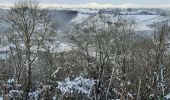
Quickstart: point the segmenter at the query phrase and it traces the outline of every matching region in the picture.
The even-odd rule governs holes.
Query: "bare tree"
[[[27,98],[30,91],[32,87],[32,64],[36,59],[38,51],[40,50],[42,42],[43,42],[47,34],[48,35],[54,33],[54,22],[52,22],[52,21],[46,10],[40,9],[37,2],[32,0],[27,0],[29,1],[19,1],[19,2],[15,4],[15,6],[8,11],[6,16],[4,16],[3,20],[7,22],[13,30],[13,33],[10,34],[15,34],[20,38],[15,38],[20,40],[20,43],[18,44],[22,44],[24,49],[23,48],[24,54],[22,55],[25,55],[24,64],[26,73],[25,86],[25,98]]]

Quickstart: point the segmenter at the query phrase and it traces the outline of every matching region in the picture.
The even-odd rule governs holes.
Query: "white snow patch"
[[[170,99],[170,93],[165,96],[166,99]]]
[[[154,23],[154,22],[158,22],[166,19],[161,16],[157,15],[130,15],[133,16],[136,18],[138,26],[138,30],[153,30],[147,26]]]
[[[23,93],[23,91],[14,90],[10,90],[9,93],[10,98],[11,97],[16,97],[14,96],[20,97]]]
[[[72,50],[72,47],[65,43],[60,43],[58,49],[57,47],[57,52],[69,51]]]
[[[56,71],[54,71],[54,73],[50,76],[53,77],[54,76],[55,78],[55,74],[59,72],[60,69],[62,69],[62,67],[58,67]]]
[[[78,77],[73,80],[72,81],[68,78],[66,78],[64,82],[58,82],[58,87],[56,88],[60,89],[60,91],[64,94],[70,94],[76,91],[79,93],[81,93],[85,94],[90,95],[90,93],[92,89],[92,88],[95,84],[95,80],[87,79],[86,79],[82,77]]]
[[[7,82],[9,84],[14,83],[14,78],[10,79],[8,79]]]
[[[75,18],[71,21],[74,23],[81,23],[82,22],[90,16],[89,14],[85,14],[79,13],[76,18]]]

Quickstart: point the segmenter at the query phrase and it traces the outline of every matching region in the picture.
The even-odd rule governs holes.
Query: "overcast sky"
[[[67,7],[93,7],[91,8],[96,7],[108,7],[106,6],[111,7],[170,7],[170,0],[37,0],[38,2],[44,6],[55,5],[56,7],[56,5],[65,7],[69,6]],[[0,0],[0,4],[11,4],[17,1],[20,1],[18,0]]]
[[[72,4],[87,3],[93,2],[100,3],[108,3],[117,4],[132,3],[136,3],[149,4],[147,3],[154,4],[152,3],[157,4],[162,3],[167,4],[165,3],[170,3],[170,0],[38,0],[39,2],[46,3],[59,3]],[[1,3],[12,3],[16,1],[19,1],[17,0],[0,0]]]

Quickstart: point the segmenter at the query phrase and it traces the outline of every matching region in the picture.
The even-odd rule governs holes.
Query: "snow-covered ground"
[[[152,29],[147,26],[154,23],[154,22],[158,22],[164,20],[165,20],[165,18],[159,15],[131,15],[131,16],[136,18],[137,23],[138,27],[138,30],[143,30],[141,31],[146,30],[150,30]]]
[[[161,15],[156,15],[156,12],[151,12],[155,14],[151,15],[142,15],[144,14],[139,15],[135,14],[137,15],[123,15],[121,16],[128,17],[132,17],[136,19],[137,25],[137,31],[149,31],[152,29],[147,26],[155,22],[162,21],[160,20],[165,20],[165,17],[159,16]],[[90,16],[94,16],[100,11],[96,9],[72,9],[70,10],[78,11],[78,13],[76,17],[72,19],[70,23],[80,23],[86,21],[88,19],[90,19]],[[57,52],[68,51],[72,49],[71,46],[68,45],[68,43],[66,43],[61,40],[59,43],[50,44],[51,47],[52,45],[52,50],[55,46]],[[0,59],[5,59],[6,57],[6,53],[3,51],[9,51],[9,45],[7,46],[0,46]],[[106,14],[105,15],[111,18],[112,14],[108,14],[110,13]],[[144,10],[137,10],[136,13],[142,12]],[[122,12],[124,13],[128,12],[126,11]],[[132,14],[134,13],[136,12],[132,12]]]
[[[169,100],[170,98],[170,93],[166,95],[165,98]]]
[[[136,19],[137,25],[137,30],[142,31],[150,30],[152,29],[147,26],[155,22],[161,21],[167,19],[164,17],[159,15],[158,12],[158,11],[151,9],[139,9],[134,11],[128,12],[127,10],[123,10],[122,9],[121,14],[124,14],[121,16],[128,17],[132,17]],[[84,21],[89,18],[89,16],[97,14],[99,11],[100,10],[84,9],[81,9],[77,10],[78,12],[77,18],[76,16],[72,21],[72,22],[79,23],[80,23]],[[105,13],[105,15],[109,16],[113,16],[113,14],[111,13],[107,12],[109,11],[109,9],[102,10],[103,14],[104,12],[104,11],[109,13]],[[112,11],[114,10],[112,9],[110,10]]]
[[[78,13],[77,17],[72,20],[72,22],[79,23],[81,23],[82,22],[90,16],[91,15],[87,14]]]
[[[57,52],[69,51],[73,48],[68,44],[70,43],[64,43],[61,41],[56,41],[56,42],[52,44],[47,44],[49,43],[45,44],[48,45],[49,49],[49,50]],[[16,48],[14,47],[16,46],[9,44],[11,45],[0,45],[0,59],[5,59],[9,57],[8,55],[10,51],[10,47]],[[36,46],[32,46],[31,49],[33,52],[36,52],[38,47]],[[47,50],[42,47],[38,48],[42,51],[44,51]],[[20,45],[24,50],[24,44],[22,43]]]
[[[151,24],[152,24],[152,23],[160,21],[165,20],[165,18],[159,15],[122,15],[125,17],[131,18],[129,17],[133,18],[132,17],[136,20],[137,24],[137,30],[142,31],[150,30],[152,29],[147,26]],[[73,19],[72,22],[79,23],[80,23],[89,18],[90,14],[85,14],[79,13],[76,18]],[[107,16],[112,16],[109,14],[107,14]]]

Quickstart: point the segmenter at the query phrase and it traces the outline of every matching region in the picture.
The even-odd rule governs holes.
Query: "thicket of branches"
[[[127,17],[120,15],[116,9],[113,16],[109,17],[100,13],[94,16],[93,15],[81,23],[77,24],[74,24],[68,35],[68,39],[72,45],[72,49],[67,51],[57,52],[58,43],[56,42],[57,32],[56,22],[52,19],[54,18],[48,14],[48,10],[40,9],[37,2],[29,0],[31,1],[23,1],[16,3],[14,7],[9,10],[1,19],[3,21],[7,24],[6,35],[8,39],[8,44],[12,44],[10,46],[9,57],[5,60],[1,60],[0,67],[1,67],[2,93],[4,98],[27,99],[43,98],[49,100],[56,98],[63,100],[73,99],[78,100],[109,100],[114,99],[129,100],[143,100],[150,99],[159,100],[163,99],[165,95],[169,93],[170,84],[170,72],[169,34],[170,30],[169,21],[160,22],[152,25],[153,30],[150,37],[143,37],[137,34],[136,28],[137,24],[134,18]],[[76,90],[77,85],[70,87],[70,93],[66,88],[65,92],[58,88],[64,80],[72,83],[76,82],[80,88]],[[87,82],[93,81],[88,88],[89,84],[83,83],[83,79]],[[81,91],[83,89],[89,90],[88,93]],[[82,80],[82,84],[78,84]]]

